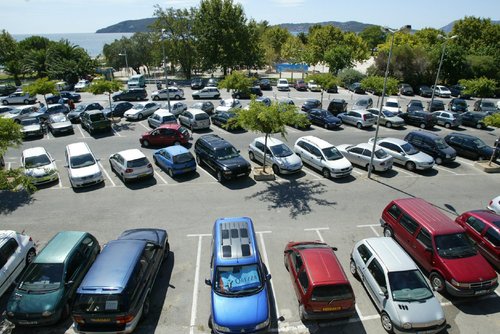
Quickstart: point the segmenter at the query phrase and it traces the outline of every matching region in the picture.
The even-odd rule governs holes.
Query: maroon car
[[[174,145],[187,144],[191,137],[188,130],[184,127],[178,124],[163,124],[151,131],[144,133],[139,140],[142,146],[146,147],[151,146],[167,146]]]
[[[500,271],[500,215],[499,215],[487,210],[475,210],[471,211],[468,211],[457,217],[455,221],[465,229],[468,235],[475,244],[480,253],[495,267],[497,271]]]
[[[301,320],[316,319],[333,319],[349,317],[355,314],[355,297],[351,286],[340,263],[337,258],[334,252],[337,248],[333,248],[322,242],[317,241],[297,242],[290,241],[286,246],[284,252],[284,259],[285,267],[289,272],[299,305],[299,311]]]
[[[303,80],[297,80],[294,84],[294,88],[298,91],[307,91],[307,85],[305,81]]]

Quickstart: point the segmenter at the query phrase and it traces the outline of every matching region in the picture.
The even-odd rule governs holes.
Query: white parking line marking
[[[138,124],[139,124],[145,128],[145,129],[149,131],[150,129],[151,131],[151,128],[143,124],[142,120],[141,122],[138,122]]]
[[[155,175],[157,175],[159,179],[161,179],[164,184],[168,184],[168,183],[156,170],[154,171]]]
[[[47,130],[46,137],[43,139],[48,140],[50,140],[51,139],[50,134],[49,130],[48,132]]]
[[[120,133],[115,130],[113,126],[112,127],[112,132],[120,137],[123,137]]]
[[[201,255],[202,238],[205,236],[211,236],[208,234],[201,234],[197,235],[188,235],[188,237],[198,237],[198,244],[196,264],[195,268],[195,272],[193,292],[193,296],[191,312],[190,329],[190,334],[193,334],[194,332],[196,317],[197,304],[198,296],[199,274]]]
[[[420,175],[417,175],[413,173],[408,172],[402,168],[398,167],[395,167],[393,164],[393,169],[397,171],[399,173],[407,174],[406,175],[406,177],[420,177]]]
[[[264,260],[267,265],[267,270],[269,275],[271,275],[271,272],[268,259],[267,252],[264,241],[263,236],[263,234],[272,233],[271,231],[260,231],[255,233],[259,235],[261,245],[262,253]],[[279,319],[279,310],[277,301],[274,287],[273,280],[270,280],[274,301],[276,313]]]
[[[472,162],[468,160],[456,158],[456,160],[455,161],[460,163],[461,164],[465,164],[470,166],[474,166],[474,162]]]
[[[380,236],[380,235],[375,228],[376,227],[380,227],[380,224],[369,224],[367,225],[357,225],[358,229],[359,228],[369,227],[373,231],[376,236]]]
[[[327,227],[321,227],[317,228],[307,228],[303,230],[306,231],[315,231],[317,234],[321,242],[324,242],[324,240],[320,232],[320,230],[329,230],[329,228]]]
[[[215,177],[210,173],[203,168],[198,168],[199,166],[198,164],[197,169],[197,170],[201,170],[209,176],[216,181],[218,181],[216,177]]]
[[[435,165],[434,168],[435,168],[439,170],[451,173],[455,175],[459,175],[459,174],[452,171],[448,169]]]
[[[76,126],[79,131],[81,134],[83,138],[87,138],[84,134],[80,124],[77,124]]]
[[[58,185],[59,189],[62,189],[63,187],[61,177],[59,173],[58,174]]]
[[[112,179],[111,178],[107,171],[104,169],[101,163],[102,162],[98,162],[99,165],[101,169],[104,173],[108,179],[112,184],[113,187],[116,187],[116,185]]]
[[[314,177],[314,179],[319,180],[323,179],[322,178],[322,177],[318,176],[318,174],[312,172],[305,168],[302,168],[302,169],[305,173]]]

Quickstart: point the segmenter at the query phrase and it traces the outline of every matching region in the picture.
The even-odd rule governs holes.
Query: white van
[[[134,75],[130,77],[127,83],[129,89],[132,88],[145,88],[146,86],[145,78],[144,75],[140,74],[141,75]]]
[[[68,174],[70,182],[73,188],[88,186],[104,182],[103,174],[96,158],[86,143],[82,142],[67,145],[65,150],[66,166],[65,166],[68,170]]]

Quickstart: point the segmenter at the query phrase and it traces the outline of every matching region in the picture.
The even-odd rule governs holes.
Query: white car
[[[84,141],[67,145],[65,151],[66,165],[70,182],[72,187],[76,188],[98,184],[104,181],[103,173],[97,159],[92,152],[89,147]]]
[[[220,105],[216,107],[215,112],[227,112],[232,109],[238,108],[242,108],[242,106],[241,102],[237,99],[225,99],[227,100],[222,100],[220,101]]]
[[[211,124],[210,117],[208,114],[200,109],[195,109],[189,108],[178,116],[179,124],[184,125],[192,130],[197,129],[209,129]]]
[[[0,250],[2,265],[0,272],[0,296],[2,296],[10,287],[26,266],[31,263],[36,256],[35,244],[30,236],[10,230],[2,230],[0,233]]]
[[[138,149],[130,149],[121,151],[111,155],[109,158],[109,162],[112,170],[122,179],[124,183],[131,180],[152,177],[154,172],[152,165],[145,155]]]
[[[81,80],[77,82],[74,87],[75,92],[83,91],[84,90],[90,86],[90,81],[86,80]]]
[[[335,146],[319,138],[312,136],[300,137],[295,143],[294,148],[295,153],[301,158],[304,163],[320,171],[325,178],[335,178],[346,177],[350,175],[353,168],[352,165]]]
[[[57,181],[59,178],[57,167],[55,161],[47,151],[42,147],[35,147],[33,148],[25,149],[21,155],[21,164],[24,168],[24,174],[30,178],[33,184],[37,185]]]
[[[383,109],[391,112],[396,114],[400,114],[402,112],[401,107],[398,100],[395,98],[389,98],[385,101]]]
[[[172,86],[165,89],[154,91],[151,95],[152,99],[156,101],[161,100],[167,99],[168,98],[178,100],[184,98],[184,91],[178,87]]]
[[[368,170],[369,164],[370,166],[371,155],[373,148],[373,144],[367,143],[361,143],[356,145],[343,144],[337,146],[338,150],[352,163],[362,167]],[[379,146],[375,146],[375,153],[373,157],[373,169],[376,171],[386,171],[392,169],[393,161],[393,157],[386,152]]]
[[[491,200],[488,205],[487,208],[495,213],[500,215],[500,195]]]
[[[278,79],[277,83],[277,87],[278,91],[288,91],[290,90],[289,83],[287,79]]]
[[[215,87],[206,87],[202,89],[194,92],[192,94],[193,99],[216,99],[220,98],[220,91]]]
[[[141,120],[148,116],[152,115],[156,110],[160,109],[161,105],[155,102],[140,102],[136,104],[132,108],[124,112],[124,117],[129,120]]]
[[[170,111],[173,115],[177,116],[179,115],[184,111],[188,109],[188,105],[182,102],[170,102]],[[164,109],[168,111],[168,103],[166,103],[160,108],[163,109]]]
[[[322,87],[313,80],[309,80],[307,84],[308,89],[312,92],[320,92]]]
[[[162,124],[171,123],[177,124],[177,119],[174,114],[173,114],[166,109],[158,109],[158,110],[154,112],[155,113],[148,118],[148,123],[150,127],[155,128]]]
[[[447,98],[451,97],[451,91],[445,86],[441,85],[437,85],[438,86],[431,86],[431,88],[434,88],[434,94],[440,97]]]
[[[298,172],[302,169],[303,165],[300,157],[296,154],[285,144],[276,138],[268,137],[267,142],[267,149],[265,146],[265,137],[257,137],[248,147],[250,160],[264,163],[264,154],[266,154],[266,165],[268,164],[272,166],[273,172],[276,174],[289,174]]]

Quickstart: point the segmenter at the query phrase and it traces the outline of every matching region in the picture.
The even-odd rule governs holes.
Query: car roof
[[[277,139],[273,137],[268,137],[267,142],[268,147],[274,146],[277,145],[284,144],[283,142],[278,139]],[[265,137],[258,137],[254,140],[261,142],[263,145],[265,142]]]
[[[182,154],[189,152],[189,150],[183,146],[181,145],[173,145],[162,149],[173,155],[177,155]]]
[[[390,137],[386,137],[384,138],[380,138],[380,140],[378,140],[378,143],[384,142],[388,142],[399,145],[403,145],[407,143],[407,141],[398,138]]]
[[[201,109],[195,108],[188,108],[187,111],[188,111],[195,115],[198,114],[206,114],[206,112]]]
[[[403,198],[394,200],[391,202],[396,204],[406,213],[416,220],[432,234],[444,234],[464,232],[463,228],[453,222],[453,220],[440,211],[440,210],[421,198]]]
[[[146,156],[138,149],[129,149],[118,152],[118,154],[119,154],[127,161],[129,161],[143,158]]]
[[[68,144],[66,148],[70,153],[70,155],[74,156],[83,154],[90,153],[90,149],[86,143],[84,142],[78,142],[76,143]]]
[[[45,148],[41,147],[32,147],[34,148],[30,148],[23,150],[22,155],[25,157],[38,156],[43,154],[47,154],[47,152]]]
[[[386,102],[394,102],[398,103],[399,102],[397,98],[388,98],[387,97]]]
[[[63,231],[56,234],[47,244],[37,256],[33,262],[36,263],[63,263],[67,257],[71,254],[73,249],[78,246],[80,240],[87,236],[89,234],[87,232],[75,231]]]
[[[181,128],[181,125],[176,123],[166,123],[158,126],[155,130],[158,129],[166,128],[169,129],[174,129],[179,130],[177,129]]]
[[[167,234],[166,230],[162,229],[152,228],[138,228],[136,229],[132,229],[124,231],[118,238],[118,240],[142,240],[150,242],[157,244],[162,245],[163,241],[167,238]]]
[[[308,142],[316,146],[321,149],[326,148],[332,147],[333,145],[326,141],[320,138],[313,136],[304,136],[302,137],[301,137],[297,140],[303,140]]]
[[[7,240],[14,237],[15,236],[17,232],[12,230],[0,230],[0,246],[4,244],[6,241]]]
[[[441,138],[440,137],[439,135],[428,131],[422,130],[413,130],[415,131],[411,131],[410,133],[422,136],[428,137],[432,137],[433,139],[437,138]]]
[[[81,283],[77,292],[90,294],[105,293],[103,294],[120,293],[124,289],[147,243],[145,240],[128,240],[113,240],[107,243],[98,256]]]
[[[349,282],[342,268],[342,267],[334,253],[332,248],[328,247],[318,247],[314,248],[305,248],[299,250],[304,264],[307,269],[310,278],[313,283],[347,283]]]
[[[389,237],[375,237],[362,240],[361,242],[368,246],[377,256],[381,265],[383,265],[389,272],[413,270],[418,269],[415,263],[405,251],[397,244],[395,240]]]
[[[162,108],[157,110],[153,113],[161,116],[168,116],[172,115],[173,117],[173,114],[166,109],[164,109]]]
[[[215,221],[213,229],[214,240],[215,260],[217,265],[242,265],[251,263],[255,263],[259,260],[252,220],[247,217],[233,217],[231,218],[220,218]]]

